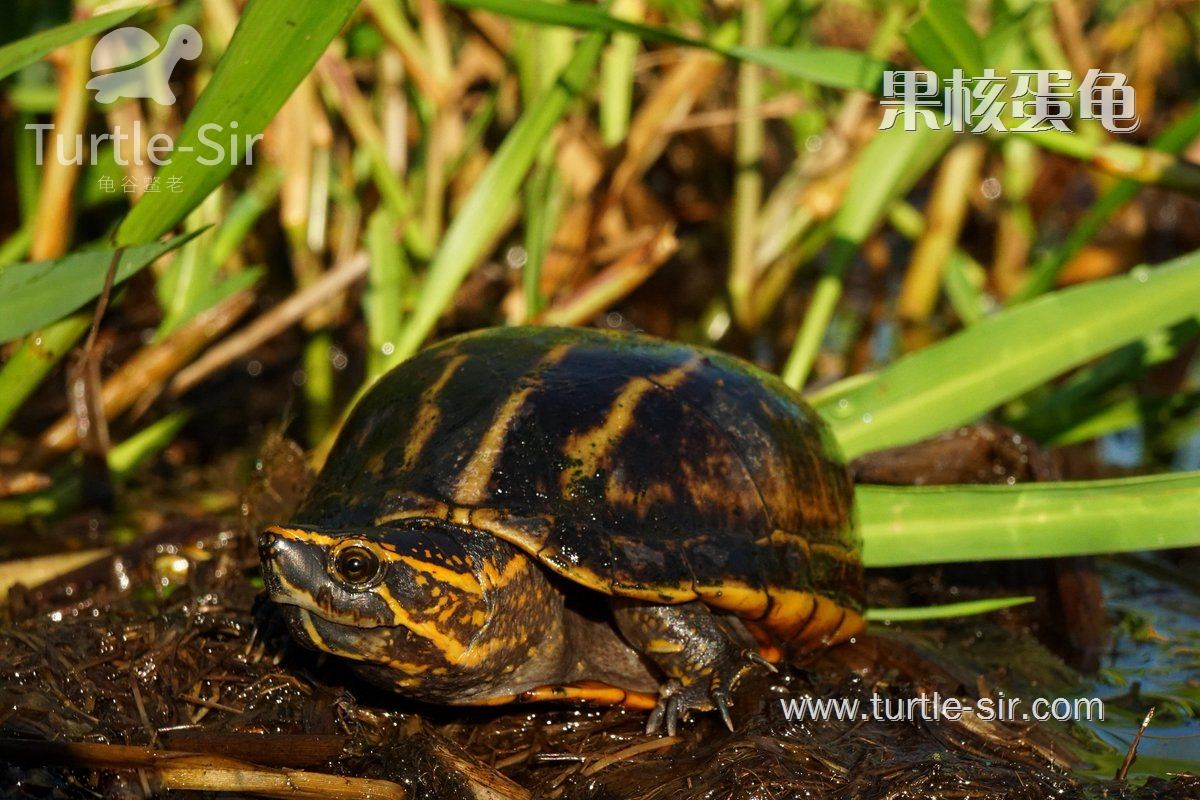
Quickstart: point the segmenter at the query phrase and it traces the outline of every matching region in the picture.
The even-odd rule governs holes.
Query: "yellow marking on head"
[[[283,573],[277,570],[275,577],[288,598],[292,600],[304,602],[318,608],[308,609],[317,612],[321,611],[317,602],[314,592],[308,588],[297,585],[289,581]],[[305,607],[298,602],[290,603],[304,609]]]
[[[653,639],[646,643],[645,652],[656,654],[675,654],[683,651],[684,647],[682,643],[678,642],[673,642],[662,639]]]
[[[440,630],[433,621],[418,621],[392,593],[385,582],[366,590],[382,600],[392,614],[392,624],[402,626],[417,635],[430,641],[451,661],[461,657],[468,645]],[[296,601],[302,601],[310,607],[300,606],[304,610],[319,614],[333,622],[354,627],[376,627],[363,625],[364,618],[359,618],[353,615],[325,616],[332,613],[332,609],[321,609],[317,603],[313,592],[289,582],[285,576],[277,572],[276,576],[289,598]],[[448,618],[458,609],[459,603],[451,602],[443,615]],[[334,649],[322,642],[321,647],[332,652],[354,658],[354,654]],[[376,626],[389,624],[375,620]],[[363,658],[359,660],[375,661],[379,659]]]
[[[334,547],[338,542],[343,541],[343,537],[338,537],[319,532],[296,528],[290,528],[282,526],[271,526],[266,529],[266,532],[274,534],[285,540],[294,541],[326,547]]]
[[[537,380],[529,380],[524,388],[511,393],[502,405],[459,477],[455,492],[456,501],[467,506],[485,501],[487,488],[493,474],[497,460],[503,449],[505,441],[527,399],[540,384]],[[535,374],[557,363],[570,351],[572,345],[560,344],[550,349],[534,369]]]
[[[482,565],[483,577],[490,591],[507,585],[529,567],[528,563],[524,556],[517,554],[506,563],[502,572],[497,570],[491,561],[484,561]]]
[[[423,449],[431,437],[441,419],[441,410],[437,403],[437,397],[453,375],[468,357],[464,355],[458,355],[448,361],[439,377],[421,393],[419,411],[410,431],[405,448],[402,470],[409,470],[415,465]]]
[[[563,495],[568,498],[573,495],[572,482],[579,477],[594,477],[605,458],[635,423],[637,406],[645,395],[657,388],[672,388],[681,384],[703,362],[697,357],[666,372],[650,377],[637,376],[630,379],[617,394],[602,422],[591,430],[571,435],[564,449],[565,454],[579,462],[579,466],[563,473],[561,483]]]
[[[422,560],[416,557],[396,554],[398,555],[390,556],[390,560],[398,561],[410,567],[418,573],[417,578],[419,583],[423,583],[422,579],[425,575],[438,583],[449,585],[465,593],[476,595],[482,595],[482,589],[475,577],[471,573],[458,572],[436,562]]]
[[[302,626],[314,645],[328,651],[334,652],[324,640],[322,636],[318,633],[312,620],[313,612],[306,609],[299,609],[299,615],[301,620]]]
[[[384,583],[373,590],[384,602],[392,612],[395,624],[401,625],[413,633],[431,642],[441,651],[448,661],[456,661],[467,651],[467,644],[440,630],[433,621],[420,621],[414,618],[399,600],[390,591]]]

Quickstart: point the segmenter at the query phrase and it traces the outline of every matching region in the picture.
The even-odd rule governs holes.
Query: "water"
[[[1137,556],[1103,561],[1101,575],[1110,612],[1119,620],[1112,652],[1105,660],[1098,683],[1079,690],[1079,696],[1100,696],[1106,701],[1106,721],[1087,723],[1091,731],[1112,750],[1105,755],[1090,754],[1096,777],[1112,777],[1127,751],[1147,710],[1153,705],[1157,711],[1138,748],[1138,758],[1129,773],[1130,777],[1186,772],[1200,773],[1200,582],[1194,575],[1153,556]]]

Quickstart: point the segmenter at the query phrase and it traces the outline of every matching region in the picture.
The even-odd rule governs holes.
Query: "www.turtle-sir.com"
[[[865,722],[958,721],[971,716],[983,721],[1103,721],[1105,717],[1104,702],[1098,698],[1037,698],[1027,701],[1000,693],[995,697],[987,697],[971,701],[935,692],[905,699],[872,694],[869,698],[818,698],[809,696],[779,699],[785,717],[792,721],[858,721]]]

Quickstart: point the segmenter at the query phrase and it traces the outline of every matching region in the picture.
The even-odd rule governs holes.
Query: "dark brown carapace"
[[[351,415],[313,489],[294,521],[263,533],[262,552],[267,586],[300,642],[353,660],[368,678],[427,701],[483,704],[554,698],[654,707],[648,727],[668,726],[691,709],[718,709],[728,721],[729,688],[751,666],[847,639],[862,629],[862,572],[852,514],[852,485],[833,441],[820,418],[778,379],[726,355],[636,336],[575,329],[513,328],[462,335],[420,353],[379,380]]]

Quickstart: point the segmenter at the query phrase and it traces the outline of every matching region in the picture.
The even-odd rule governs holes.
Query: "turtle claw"
[[[687,717],[689,709],[683,706],[683,697],[687,691],[683,684],[673,679],[664,684],[660,692],[660,698],[657,704],[648,717],[645,730],[648,735],[656,734],[665,727],[666,735],[675,736],[678,720]]]
[[[659,701],[647,720],[646,729],[647,734],[654,734],[665,728],[667,735],[674,736],[680,719],[687,719],[692,711],[705,711],[716,710],[724,723],[732,733],[735,729],[730,711],[732,703],[731,691],[743,674],[755,666],[762,666],[773,672],[777,671],[776,667],[755,652],[747,650],[741,653],[741,658],[731,657],[724,659],[709,672],[686,684],[676,679],[671,679],[661,687]]]
[[[714,701],[723,720],[730,732],[734,732],[735,728],[729,710],[729,705],[724,692],[714,693]]]
[[[759,653],[753,650],[745,650],[742,655],[748,660],[765,668],[774,674],[778,674],[778,668]]]

